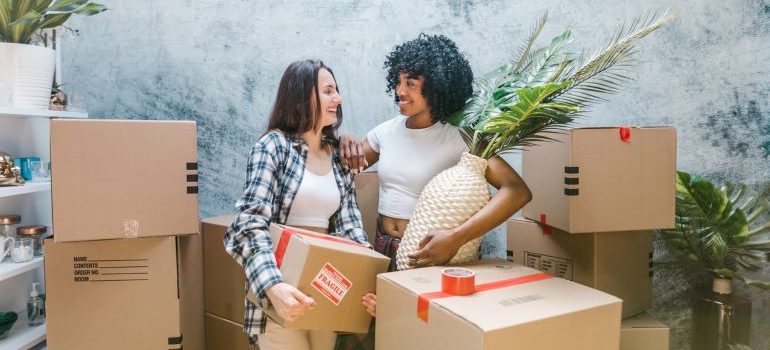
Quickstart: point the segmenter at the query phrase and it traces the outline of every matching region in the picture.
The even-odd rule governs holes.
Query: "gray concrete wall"
[[[94,118],[191,119],[198,121],[201,173],[201,215],[205,217],[231,212],[243,185],[247,152],[263,130],[280,76],[288,62],[309,57],[319,57],[334,68],[345,103],[343,132],[364,135],[367,130],[396,113],[391,97],[385,94],[383,63],[385,54],[395,45],[423,33],[444,34],[454,39],[467,56],[477,74],[491,69],[513,57],[513,50],[542,11],[549,10],[549,24],[541,37],[544,41],[571,27],[577,48],[598,48],[609,31],[649,10],[677,7],[682,11],[679,19],[640,44],[635,84],[595,109],[583,125],[674,125],[679,129],[678,168],[724,180],[743,181],[767,189],[770,170],[770,1],[762,0],[619,1],[615,0],[555,1],[430,0],[426,1],[311,1],[205,0],[124,1],[104,0],[111,10],[96,17],[71,20],[67,25],[80,31],[79,37],[65,43],[63,54],[64,86],[76,108],[88,111]],[[655,277],[656,302],[652,312],[672,326],[672,349],[688,349],[689,305],[694,278],[668,265],[657,265]],[[770,341],[770,313],[767,295],[736,285],[737,293],[750,296],[756,306],[752,347],[764,350]],[[491,238],[485,249],[492,255],[498,255],[503,238],[499,234]],[[666,254],[656,253],[656,261],[666,260]]]

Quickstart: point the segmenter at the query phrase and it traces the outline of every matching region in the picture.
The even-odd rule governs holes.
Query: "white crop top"
[[[306,168],[286,221],[286,225],[293,226],[301,226],[327,228],[331,217],[339,208],[341,201],[341,197],[338,186],[336,182],[333,168],[325,175],[317,175],[313,173]]]
[[[463,152],[467,152],[468,148],[457,129],[449,124],[436,123],[429,127],[421,129],[410,129],[406,127],[407,117],[399,115],[378,125],[368,133],[367,140],[372,149],[379,154],[378,167],[378,176],[380,181],[378,210],[380,214],[395,218],[410,219],[420,193],[429,181],[440,172],[457,164]]]

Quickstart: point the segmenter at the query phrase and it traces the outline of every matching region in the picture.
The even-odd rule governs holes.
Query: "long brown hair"
[[[321,69],[326,69],[336,81],[333,71],[321,61],[309,59],[293,62],[287,67],[280,82],[266,132],[277,129],[291,136],[298,137],[308,131],[315,130],[320,119],[321,111],[318,82],[318,74]],[[336,132],[343,119],[341,105],[337,109],[337,120],[335,124],[322,128],[322,141],[337,146],[338,142]]]

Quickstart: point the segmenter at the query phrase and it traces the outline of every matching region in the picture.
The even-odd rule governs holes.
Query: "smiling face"
[[[423,85],[426,79],[422,76],[412,77],[405,73],[399,74],[399,82],[395,89],[398,100],[399,109],[401,114],[410,118],[415,117],[422,119],[426,118],[430,119],[431,111],[426,97],[422,93]]]
[[[318,71],[318,77],[317,86],[318,92],[316,95],[320,102],[320,114],[316,119],[318,123],[317,125],[318,129],[335,124],[338,119],[338,111],[342,102],[342,98],[337,89],[336,81],[330,72],[326,69],[323,68]]]

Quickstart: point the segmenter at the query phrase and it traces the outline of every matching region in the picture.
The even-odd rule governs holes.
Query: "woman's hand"
[[[369,165],[366,159],[364,149],[364,144],[351,135],[341,135],[339,139],[339,147],[340,157],[344,165],[355,174],[362,172],[365,167],[366,169]]]
[[[366,293],[362,298],[362,304],[366,310],[372,317],[376,317],[376,294],[372,293]]]
[[[315,305],[315,301],[303,293],[293,286],[287,283],[281,282],[270,287],[266,292],[267,296],[278,313],[280,317],[287,321],[294,321],[308,310],[312,310]]]

